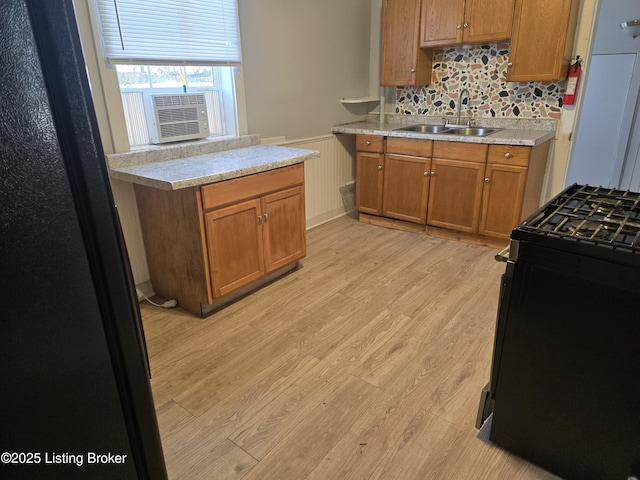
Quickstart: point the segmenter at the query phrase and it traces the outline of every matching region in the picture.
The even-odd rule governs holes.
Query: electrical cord
[[[141,298],[145,300],[151,304],[157,307],[167,309],[176,307],[177,303],[178,302],[174,299],[168,300],[161,304],[156,303],[151,300],[137,288],[136,287],[136,291],[139,299]]]

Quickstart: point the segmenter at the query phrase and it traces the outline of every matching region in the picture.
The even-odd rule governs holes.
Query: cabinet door
[[[469,233],[477,233],[479,221],[485,168],[484,163],[434,158],[432,162],[432,172],[428,210],[428,225],[446,228]]]
[[[262,224],[264,228],[264,252],[265,268],[267,273],[277,269],[302,258],[306,255],[304,187],[299,186],[265,196],[262,200]]]
[[[385,158],[385,165],[383,197],[383,215],[389,217],[421,224],[426,224],[427,206],[429,187],[430,164],[431,160],[427,158],[393,154],[387,154]]]
[[[567,74],[570,59],[577,20],[578,0],[516,0],[513,31],[507,75],[507,81],[513,82],[536,81],[551,81],[565,79]]]
[[[419,49],[420,10],[421,0],[384,0],[382,18],[381,63],[380,84],[387,86],[404,86],[427,85],[431,82],[432,51]]]
[[[513,228],[520,222],[528,168],[516,166],[495,164],[489,164],[486,169],[485,178],[485,183],[483,191],[482,214],[479,230],[479,234],[494,237],[508,239]]]
[[[207,239],[207,245],[214,296],[216,298],[259,278],[264,274],[264,267],[262,227],[259,223],[260,207],[260,199],[255,199],[213,211],[205,214],[205,224]]]
[[[453,45],[462,43],[464,16],[464,0],[424,0],[421,15],[421,36],[420,47],[428,47]]]
[[[482,43],[508,39],[511,38],[514,10],[515,0],[466,0],[465,15],[463,27],[463,43]]]
[[[384,162],[384,155],[379,153],[373,153],[357,152],[356,179],[356,204],[358,211],[369,214],[378,215],[382,215],[383,166]]]

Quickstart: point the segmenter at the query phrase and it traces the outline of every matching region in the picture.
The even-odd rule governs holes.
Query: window
[[[233,67],[144,65],[116,65],[130,146],[146,145],[150,143],[143,97],[147,93],[163,93],[200,92],[204,93],[207,110],[210,136],[237,135],[237,127],[234,76]]]
[[[234,70],[241,63],[237,0],[96,0],[99,20],[106,57],[109,63],[116,65],[130,144],[134,146],[149,143],[143,98],[147,92],[160,93],[200,92],[205,94],[211,135],[237,135],[237,130]]]

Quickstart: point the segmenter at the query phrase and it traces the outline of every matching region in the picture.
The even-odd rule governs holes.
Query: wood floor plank
[[[187,348],[172,349],[175,355],[172,361],[166,355],[162,355],[162,361],[158,363],[152,362],[152,386],[155,400],[161,404],[170,399],[178,398],[208,377],[215,375],[222,376],[227,370],[225,365],[237,358],[239,352],[251,347],[255,342],[269,338],[265,333],[253,328],[245,326],[239,329],[234,329],[233,334],[215,338],[196,336],[193,340],[194,344]],[[197,416],[203,411],[190,403],[182,404]]]
[[[420,477],[429,480],[436,480],[448,478],[471,478],[483,480],[526,480],[530,479],[545,480],[562,480],[556,476],[512,454],[501,449],[489,441],[485,432],[478,433],[478,430],[461,429],[452,447],[447,453],[443,461],[438,464],[436,470],[430,470],[429,476]]]
[[[354,377],[349,377],[337,391],[314,409],[311,414],[307,417],[288,434],[278,446],[277,451],[272,451],[257,464],[245,477],[248,480],[305,478],[351,427],[351,426],[376,398],[380,394],[380,390]],[[287,457],[283,458],[278,451],[287,451]]]
[[[175,477],[181,480],[238,480],[245,477],[246,473],[257,464],[256,460],[231,442],[226,441],[210,451],[207,457],[197,462],[192,463],[187,471],[183,473],[180,477]]]
[[[500,279],[505,266],[494,261],[495,249],[368,225],[343,216],[307,232],[307,256],[298,270],[202,320],[179,309],[165,310],[141,304],[153,375],[152,386],[170,479],[330,480],[361,479],[410,480],[467,478],[482,479],[551,480],[557,477],[491,444],[485,431],[473,428],[480,391],[489,379]]]
[[[443,380],[446,369],[447,357],[440,352],[434,352],[431,357],[424,356],[421,360],[409,362],[405,367],[363,414],[344,437],[334,447],[317,466],[309,476],[309,480],[331,479],[366,478],[373,473],[381,461],[394,447],[405,433],[421,410],[424,402]],[[458,430],[453,424],[446,422],[454,430]]]
[[[205,461],[209,455],[208,450],[202,448],[194,449],[192,445],[206,445],[210,448],[223,444],[230,435],[242,425],[264,410],[270,408],[273,399],[286,392],[298,381],[306,376],[319,360],[293,349],[281,361],[272,365],[258,377],[249,382],[217,404],[215,409],[210,410],[190,423],[183,423],[180,428],[175,428],[167,433],[163,431],[163,442],[174,446],[170,452],[172,466],[181,474],[189,469],[193,463]],[[165,422],[160,422],[161,428],[166,427]]]
[[[337,354],[328,357],[316,365],[309,373],[307,377],[292,385],[287,391],[274,399],[269,408],[262,411],[256,412],[233,433],[229,437],[233,442],[251,454],[254,458],[262,459],[284,438],[327,399],[333,396],[335,391],[341,388],[351,377],[351,371],[356,367],[350,367]]]
[[[389,448],[376,469],[367,480],[385,480],[389,479],[422,480],[429,478],[439,478],[434,476],[446,455],[453,447],[458,434],[458,429],[452,424],[423,410],[416,415],[395,444]],[[457,478],[455,477],[440,477],[444,478]]]

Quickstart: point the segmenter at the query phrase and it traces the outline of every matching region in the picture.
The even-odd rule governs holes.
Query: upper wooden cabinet
[[[515,0],[423,0],[421,16],[421,47],[431,47],[453,45],[467,43],[480,43],[510,39],[511,38]]]
[[[384,0],[382,16],[382,34],[380,84],[386,86],[407,86],[426,85],[430,83],[432,67],[432,51],[419,48],[421,0]]]
[[[513,31],[507,74],[507,81],[513,82],[536,81],[554,81],[566,78],[572,52],[574,38],[578,16],[579,0],[516,0]]]

